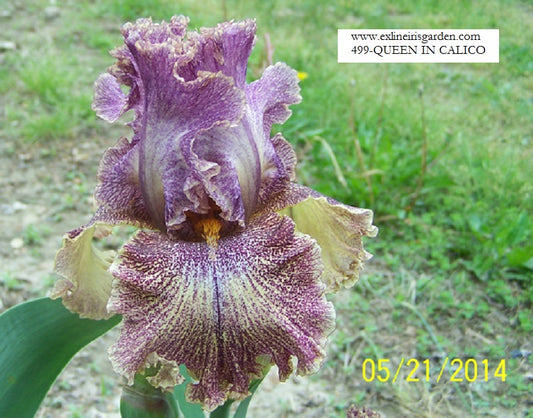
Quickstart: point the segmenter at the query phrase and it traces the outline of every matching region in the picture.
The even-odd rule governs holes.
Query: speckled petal
[[[198,383],[190,385],[187,392],[189,400],[202,403],[206,409],[212,410],[228,398],[241,399],[247,396],[250,380],[261,376],[266,363],[272,362],[278,365],[281,380],[287,378],[293,368],[291,357],[297,357],[297,373],[304,374],[315,372],[323,359],[325,339],[334,327],[334,309],[324,296],[324,286],[319,280],[321,266],[319,250],[314,240],[294,231],[294,225],[290,218],[270,212],[253,219],[247,229],[237,235],[220,238],[217,248],[208,246],[205,242],[170,241],[165,234],[140,232],[123,248],[121,257],[113,264],[111,271],[115,277],[109,310],[123,315],[123,327],[118,341],[110,350],[113,365],[131,384],[135,373],[145,368],[152,355],[164,360],[160,366],[184,364]],[[182,379],[175,374],[176,384]]]
[[[111,74],[101,76],[96,83],[95,101],[93,106],[99,115],[110,121],[114,120],[127,109],[135,109],[135,117],[131,125],[135,134],[128,149],[125,143],[120,144],[117,150],[107,156],[106,163],[113,163],[114,167],[100,171],[101,186],[98,196],[101,204],[110,208],[128,205],[130,214],[148,214],[152,224],[161,231],[178,227],[186,220],[185,211],[206,213],[211,209],[206,191],[195,186],[204,180],[208,182],[213,170],[218,169],[211,162],[193,158],[191,151],[192,142],[197,134],[213,126],[223,124],[228,126],[239,122],[245,111],[245,92],[236,87],[234,78],[239,72],[221,71],[227,67],[211,68],[202,62],[205,51],[200,53],[201,42],[195,37],[189,39],[185,37],[187,19],[176,17],[169,23],[154,24],[148,19],[140,19],[134,24],[126,24],[123,29],[125,46],[116,50],[114,54],[118,61],[111,69]],[[129,86],[130,91],[126,97],[120,89],[119,82]],[[205,37],[201,40],[207,45],[210,40]],[[236,31],[230,24],[226,29]],[[226,51],[238,55],[242,52]],[[224,208],[228,213],[233,208]],[[134,185],[138,191],[131,190]]]
[[[261,207],[266,204],[273,197],[290,186],[290,182],[296,180],[296,155],[292,147],[283,137],[280,132],[270,139],[275,152],[275,157],[270,159],[270,162],[264,168],[263,173],[263,177],[256,207]]]
[[[115,77],[109,74],[101,74],[94,84],[94,97],[92,107],[98,116],[109,122],[115,122],[127,109],[127,96],[122,91]]]
[[[219,24],[213,28],[201,28],[199,33],[193,32],[189,32],[189,39],[194,42],[194,47],[196,51],[194,59],[179,68],[177,71],[185,77],[187,72],[192,76],[199,71],[221,72],[233,78],[237,87],[242,88],[245,84],[247,68],[247,62],[253,47],[255,40],[256,25],[254,20],[248,19],[247,20],[236,22],[224,22]]]
[[[290,117],[291,112],[288,106],[294,104],[301,102],[299,80],[296,71],[284,63],[277,63],[266,68],[261,78],[253,82],[246,86],[247,101],[250,105],[252,114],[261,116],[261,126],[267,138],[270,134],[273,123],[282,124]]]
[[[106,154],[105,163],[113,166],[99,170],[101,183],[97,196],[100,203],[112,211],[119,207],[133,216],[141,216],[141,221],[149,221],[159,230],[176,232],[187,226],[187,212],[206,214],[213,210],[213,202],[221,210],[220,217],[229,222],[236,222],[242,227],[253,214],[258,203],[266,199],[280,181],[286,181],[287,172],[282,157],[276,153],[276,137],[270,140],[270,131],[273,123],[283,123],[290,115],[289,105],[301,101],[297,73],[282,62],[268,67],[260,79],[249,84],[245,82],[247,61],[254,43],[256,27],[253,20],[223,23],[213,28],[204,28],[197,32],[187,32],[188,19],[174,16],[170,22],[154,23],[149,19],[140,19],[134,24],[126,24],[123,29],[125,45],[112,53],[118,59],[108,74],[100,76],[95,85],[95,98],[93,106],[99,116],[112,122],[130,108],[136,112],[131,125],[135,133],[129,145],[124,142]],[[131,88],[127,94],[121,92],[120,83]]]
[[[255,207],[257,195],[261,179],[261,163],[256,142],[251,140],[243,125],[233,126],[224,125],[218,125],[198,134],[192,144],[189,160],[194,162],[197,167],[204,167],[203,175],[197,177],[197,181],[186,184],[187,193],[191,195],[194,187],[198,188],[197,192],[199,196],[206,191],[208,195],[222,211],[220,216],[227,221],[238,222],[243,226],[246,214],[250,215]]]
[[[169,84],[148,91],[154,100],[149,107],[145,135],[139,142],[140,150],[139,178],[144,200],[153,220],[161,231],[185,222],[185,212],[207,213],[210,209],[208,196],[205,191],[192,191],[197,180],[208,177],[211,165],[206,166],[203,161],[194,160],[190,154],[191,143],[198,132],[219,123],[234,123],[241,117],[244,104],[243,95],[234,89],[228,78],[219,74],[211,74],[187,83],[185,91],[178,91]],[[161,91],[173,91],[167,101],[161,97]]]
[[[245,87],[249,108],[245,118],[248,128],[255,140],[260,160],[260,168],[259,177],[253,184],[251,175],[242,180],[240,184],[247,184],[249,189],[254,186],[254,211],[256,205],[261,205],[263,201],[267,199],[294,175],[294,167],[290,166],[296,162],[292,147],[278,134],[269,140],[273,123],[282,124],[292,115],[288,105],[300,103],[301,99],[297,72],[283,63],[277,63],[266,68],[261,78],[253,82]]]
[[[130,143],[126,138],[121,137],[116,146],[108,149],[105,153],[101,160],[98,173],[98,184],[95,193],[95,198],[99,204],[109,212],[113,213],[132,224],[142,223],[155,230],[156,226],[152,221],[150,214],[144,203],[138,172],[139,162],[139,148]]]
[[[202,186],[217,203],[227,200],[233,202],[234,214],[241,216],[242,211],[249,217],[254,213],[256,205],[268,199],[269,195],[282,188],[284,184],[294,178],[294,167],[296,160],[293,149],[279,133],[270,140],[270,131],[273,124],[285,122],[290,115],[289,105],[299,103],[301,99],[296,71],[281,62],[265,69],[263,76],[249,85],[245,85],[247,109],[242,121],[237,127],[217,126],[199,135],[194,142],[194,155],[199,156],[205,160],[216,162],[221,171],[210,177],[205,177]],[[222,213],[225,220],[236,220],[236,215],[232,219],[228,214]]]
[[[375,237],[379,229],[372,224],[373,214],[372,210],[353,207],[340,203],[309,188],[296,184],[292,184],[281,192],[273,196],[258,210],[267,212],[272,210],[279,211],[291,217],[295,221],[297,230],[316,239],[321,249],[321,255],[324,266],[324,271],[322,279],[327,286],[327,292],[336,292],[343,287],[347,288],[353,286],[357,281],[365,262],[372,257],[363,247],[363,236]]]

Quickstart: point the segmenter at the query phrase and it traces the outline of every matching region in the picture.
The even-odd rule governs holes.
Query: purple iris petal
[[[281,62],[267,68],[259,80],[246,84],[247,61],[254,43],[256,27],[254,21],[229,22],[195,32],[187,32],[188,19],[182,16],[157,24],[146,18],[123,27],[125,44],[111,53],[118,62],[96,81],[93,108],[105,120],[113,122],[132,109],[132,139],[121,138],[101,159],[95,196],[100,206],[88,224],[67,234],[56,259],[56,272],[61,276],[51,297],[62,297],[65,305],[82,316],[98,319],[117,313],[123,315],[123,329],[110,354],[114,367],[132,383],[134,375],[150,365],[159,369],[148,381],[168,391],[183,380],[178,367],[183,363],[198,382],[188,387],[188,398],[212,409],[229,399],[242,399],[247,396],[250,380],[261,377],[265,366],[276,364],[283,380],[293,371],[292,358],[296,357],[299,374],[315,372],[323,359],[325,339],[334,327],[334,310],[323,294],[354,285],[369,254],[362,247],[362,236],[375,236],[371,210],[349,207],[295,183],[296,155],[290,144],[279,134],[269,137],[273,124],[283,123],[291,115],[288,106],[301,100],[296,72]],[[138,232],[123,246],[120,257],[97,250],[92,241],[102,226],[129,224],[149,231]]]
[[[248,59],[252,50],[255,40],[256,24],[252,19],[239,22],[225,22],[220,24],[213,28],[204,28],[200,29],[200,33],[193,32],[189,33],[189,38],[193,43],[191,48],[196,48],[194,59],[189,63],[178,70],[180,74],[185,74],[186,67],[188,67],[190,77],[195,77],[198,71],[220,72],[233,78],[237,87],[242,88],[245,83]]]
[[[122,91],[115,77],[109,74],[101,74],[94,84],[95,96],[92,108],[96,110],[97,116],[109,122],[115,122],[127,109],[127,96]]]
[[[334,307],[324,298],[324,287],[318,279],[321,271],[320,250],[314,241],[307,236],[294,232],[294,224],[289,218],[272,213],[256,217],[241,234],[219,239],[215,257],[211,256],[212,248],[205,242],[170,241],[166,235],[158,233],[139,233],[123,248],[121,258],[110,268],[116,279],[109,305],[110,311],[124,315],[124,325],[121,335],[111,351],[111,358],[117,371],[125,375],[131,384],[135,372],[145,367],[146,358],[152,353],[167,361],[185,365],[198,382],[189,388],[188,395],[191,401],[201,402],[211,409],[222,403],[228,396],[241,399],[247,396],[250,379],[260,377],[265,363],[258,361],[263,356],[278,365],[281,380],[292,372],[291,356],[298,358],[298,372],[304,374],[316,371],[324,357],[323,344],[326,336],[334,329]]]
[[[150,20],[142,19],[134,25],[129,24],[124,27],[125,46],[116,50],[117,64],[96,82],[94,108],[100,116],[109,121],[115,120],[126,110],[135,109],[135,117],[131,124],[135,133],[128,151],[110,167],[101,170],[98,200],[104,206],[124,210],[127,205],[132,217],[148,215],[152,224],[162,231],[182,229],[187,219],[186,212],[206,214],[212,210],[212,201],[220,210],[220,216],[228,222],[236,222],[242,227],[254,211],[263,184],[284,174],[280,169],[279,158],[270,139],[270,130],[273,123],[282,123],[291,115],[287,105],[301,101],[296,72],[282,63],[266,69],[262,78],[248,85],[245,81],[247,60],[255,39],[255,23],[251,21],[228,23],[186,34],[187,19],[174,17],[170,23],[153,24]],[[127,96],[120,90],[119,82],[131,88]],[[125,151],[126,143],[119,146]]]

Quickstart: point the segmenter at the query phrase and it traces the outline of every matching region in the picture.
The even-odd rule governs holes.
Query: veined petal
[[[154,23],[149,19],[140,19],[134,24],[126,24],[123,29],[125,45],[112,52],[117,61],[108,74],[100,76],[95,85],[95,98],[93,106],[99,116],[112,122],[130,108],[136,112],[131,125],[135,133],[129,145],[124,142],[106,154],[105,163],[111,167],[101,169],[101,183],[97,195],[101,204],[112,210],[119,208],[162,231],[179,231],[186,225],[187,213],[207,214],[213,210],[213,202],[220,211],[219,216],[228,222],[236,222],[242,227],[253,214],[257,204],[267,198],[274,184],[287,180],[286,165],[277,151],[276,138],[270,140],[270,131],[273,123],[283,123],[290,115],[289,105],[300,101],[297,73],[282,62],[268,67],[261,78],[249,85],[245,83],[247,61],[254,43],[256,27],[253,20],[223,23],[213,28],[204,28],[197,32],[187,32],[188,19],[181,16],[172,18],[170,22]],[[130,87],[128,95],[121,92],[120,83]]]
[[[127,96],[123,93],[117,80],[111,74],[101,74],[94,84],[94,98],[92,106],[98,116],[109,122],[115,122],[127,109]]]
[[[62,298],[63,304],[71,311],[79,314],[81,318],[106,319],[112,316],[106,308],[111,291],[112,276],[108,269],[115,257],[115,251],[102,251],[96,248],[93,243],[93,236],[102,237],[108,233],[104,226],[93,224],[86,227],[82,227],[66,234],[63,241],[63,246],[56,255],[54,272],[61,276],[49,294],[52,299]]]
[[[323,358],[325,338],[334,328],[334,309],[324,296],[324,286],[319,279],[321,268],[319,250],[315,242],[307,236],[294,232],[294,224],[289,218],[271,212],[253,219],[248,227],[239,234],[221,238],[216,249],[203,242],[170,241],[165,234],[140,232],[123,248],[121,256],[110,269],[116,278],[109,304],[110,311],[123,314],[124,322],[120,337],[110,351],[113,366],[132,383],[135,373],[144,369],[154,355],[161,360],[162,369],[169,363],[175,370],[175,364],[185,364],[197,382],[188,388],[188,400],[203,403],[207,409],[214,409],[228,398],[241,399],[247,396],[251,379],[260,377],[266,362],[278,364],[282,381],[292,372],[291,356],[298,359],[297,371],[301,374],[316,372]],[[176,385],[181,379],[176,375]]]
[[[274,123],[282,124],[290,117],[291,113],[288,105],[300,103],[302,99],[300,95],[299,81],[296,70],[292,69],[284,63],[277,63],[266,68],[261,78],[246,86],[247,100],[250,105],[252,113],[256,115],[260,115],[262,119],[260,124],[263,129],[265,137],[269,137],[271,128]]]
[[[205,54],[198,50],[203,46],[208,49],[209,36],[221,36],[230,40],[225,42],[232,46],[232,36],[224,30],[235,32],[236,28],[231,25],[203,37],[201,43],[198,37],[185,38],[187,19],[178,17],[168,23],[154,24],[148,19],[140,19],[134,24],[124,25],[125,46],[113,52],[118,61],[109,75],[101,76],[97,82],[94,106],[100,116],[112,121],[126,110],[135,109],[135,120],[131,123],[135,133],[130,148],[119,158],[108,158],[107,162],[117,166],[101,171],[111,176],[101,176],[102,185],[99,189],[111,191],[121,184],[134,185],[137,191],[128,186],[128,194],[135,197],[130,202],[129,212],[133,214],[142,212],[148,214],[152,224],[161,231],[178,227],[186,220],[185,212],[207,213],[210,209],[209,198],[205,191],[195,187],[198,180],[210,175],[210,162],[194,161],[191,155],[191,144],[197,134],[213,126],[221,124],[229,125],[238,123],[245,111],[245,95],[243,90],[236,87],[234,77],[240,77],[237,70],[233,73],[224,67],[207,69],[205,62],[194,54]],[[119,206],[113,198],[114,193],[99,193],[101,204],[111,208]],[[127,98],[120,91],[119,82],[131,87]],[[253,36],[248,33],[241,36],[240,43]],[[120,151],[126,150],[126,144],[119,144]],[[228,58],[229,63],[236,61]]]
[[[102,158],[99,166],[98,175],[98,184],[95,193],[95,198],[99,204],[109,212],[114,213],[126,222],[134,225],[140,223],[153,229],[158,227],[153,223],[149,212],[145,205],[141,189],[138,170],[139,164],[139,148],[130,143],[126,138],[121,137],[116,146],[108,149]]]
[[[270,162],[265,167],[263,171],[263,176],[257,204],[258,207],[265,205],[270,199],[290,186],[290,182],[296,180],[296,155],[294,150],[290,144],[286,141],[280,133],[271,138],[271,143],[274,148],[275,153],[275,157],[270,159]]]
[[[193,149],[196,156],[207,161],[215,162],[220,169],[210,177],[204,176],[203,188],[207,190],[209,195],[222,209],[225,202],[228,208],[233,208],[233,217],[223,209],[222,217],[229,221],[244,219],[243,212],[248,219],[254,212],[256,206],[266,199],[284,183],[294,179],[294,168],[296,160],[293,149],[279,133],[270,140],[270,131],[273,124],[285,122],[291,113],[287,106],[301,102],[296,71],[281,62],[267,68],[260,79],[245,86],[247,105],[247,109],[241,123],[237,127],[216,126],[202,133],[195,138]]]
[[[321,255],[324,266],[324,271],[322,279],[327,286],[327,292],[337,292],[342,287],[348,288],[356,283],[365,261],[372,257],[363,247],[363,236],[372,237],[377,236],[378,228],[372,224],[373,214],[372,210],[353,207],[340,203],[309,188],[294,183],[274,196],[260,208],[259,212],[275,210],[289,216],[295,221],[297,230],[316,239],[321,249]]]
[[[191,142],[197,132],[221,122],[232,123],[240,118],[244,103],[243,95],[234,89],[228,78],[220,74],[212,74],[189,82],[181,89],[169,83],[148,89],[148,106],[144,131],[139,137],[139,182],[144,202],[154,224],[162,231],[185,221],[185,212],[206,213],[210,210],[207,193],[187,193],[191,188],[186,185],[197,177],[203,177],[204,167],[194,162],[190,155]]]
[[[205,71],[216,72],[221,71],[226,75],[231,76],[235,81],[237,87],[242,88],[245,83],[247,67],[247,62],[255,42],[256,25],[254,20],[249,19],[239,22],[224,22],[219,24],[213,28],[201,28],[199,33],[191,32],[188,39],[195,42],[196,53],[195,58],[185,65],[178,69],[178,73],[184,76],[187,70],[191,76],[199,71]]]
[[[255,137],[243,123],[235,127],[224,125],[216,126],[199,134],[194,140],[191,159],[197,159],[197,166],[211,164],[212,175],[206,175],[199,177],[198,183],[217,204],[223,212],[219,216],[228,221],[238,221],[243,227],[245,219],[252,215],[257,203],[258,194],[261,183],[261,158]]]
[[[270,131],[274,123],[282,124],[292,115],[288,105],[300,103],[301,99],[297,72],[281,62],[266,68],[261,78],[246,86],[247,101],[250,105],[246,117],[250,131],[255,139],[260,166],[259,176],[253,184],[250,176],[240,179],[242,184],[247,184],[249,189],[254,188],[254,211],[256,205],[260,205],[284,183],[294,179],[294,169],[296,158],[292,148],[279,133],[270,139]]]

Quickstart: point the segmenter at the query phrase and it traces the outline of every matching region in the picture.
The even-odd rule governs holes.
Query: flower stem
[[[151,386],[143,375],[136,375],[133,386],[124,386],[120,403],[120,410],[122,418],[179,418],[179,410],[172,393],[165,393]]]
[[[220,406],[210,413],[210,418],[229,418],[230,414],[231,406],[234,401],[233,400],[229,400],[224,403],[224,404]]]

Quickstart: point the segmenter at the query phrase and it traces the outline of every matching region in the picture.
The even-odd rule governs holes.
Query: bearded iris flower
[[[123,27],[124,45],[111,52],[118,61],[95,82],[94,111],[102,118],[112,123],[126,112],[133,109],[132,139],[122,138],[102,156],[95,195],[99,207],[88,224],[66,234],[63,245],[57,255],[55,271],[61,276],[50,296],[62,297],[65,307],[85,318],[102,319],[119,313],[123,318],[120,336],[109,352],[113,367],[132,384],[136,374],[155,366],[158,373],[148,378],[152,386],[169,390],[183,381],[178,366],[184,364],[195,381],[187,388],[187,398],[211,410],[229,399],[244,399],[249,393],[250,381],[262,377],[265,367],[276,363],[282,381],[295,369],[300,375],[316,372],[323,360],[325,340],[334,328],[334,308],[324,295],[354,284],[369,254],[363,249],[362,237],[376,235],[371,211],[343,205],[295,182],[295,152],[281,134],[269,135],[273,124],[283,124],[290,115],[289,105],[300,102],[297,73],[282,62],[266,68],[260,80],[246,83],[247,61],[255,41],[255,21],[228,22],[194,32],[187,32],[188,19],[182,16],[157,24],[145,18]],[[101,251],[93,242],[109,234],[113,225],[131,224],[139,229],[117,253]]]

